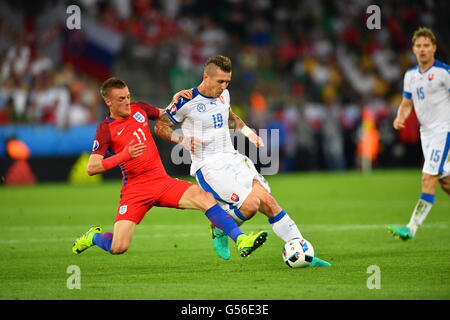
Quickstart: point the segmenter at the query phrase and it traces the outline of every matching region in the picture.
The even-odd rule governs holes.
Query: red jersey
[[[98,154],[105,156],[108,151],[113,155],[120,152],[131,144],[141,143],[145,143],[147,147],[142,155],[138,157],[124,162],[119,165],[123,178],[123,185],[126,186],[128,181],[139,176],[145,175],[145,179],[156,179],[168,176],[164,168],[158,151],[149,128],[148,119],[155,120],[159,118],[160,110],[148,104],[141,102],[136,102],[131,104],[131,114],[127,118],[121,119],[111,119],[108,115],[103,122],[98,125],[96,135],[93,146],[92,154]]]

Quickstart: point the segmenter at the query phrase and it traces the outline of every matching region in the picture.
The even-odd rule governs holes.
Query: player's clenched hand
[[[143,154],[143,153],[147,147],[145,143],[139,143],[131,145],[128,148],[128,153],[130,154],[131,158],[134,158],[138,157]]]
[[[201,148],[202,142],[200,139],[193,137],[183,137],[181,144],[183,147],[192,152]]]
[[[256,145],[256,147],[264,147],[264,143],[262,138],[256,134],[254,133],[250,133],[248,137],[249,141]]]
[[[405,128],[405,126],[404,121],[403,121],[397,117],[394,121],[393,123],[393,127],[397,130],[399,130]]]
[[[180,97],[182,97],[190,100],[191,98],[192,100],[192,90],[188,89],[189,90],[182,90],[178,92],[173,96],[172,101],[173,102],[177,102]]]

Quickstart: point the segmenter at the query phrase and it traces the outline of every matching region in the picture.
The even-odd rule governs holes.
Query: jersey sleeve
[[[190,100],[180,97],[177,102],[172,103],[167,107],[165,111],[171,121],[176,124],[183,122],[186,116],[188,111],[188,107],[183,107]]]
[[[230,101],[231,102],[229,90],[227,89],[225,89],[222,94],[221,96],[223,97],[224,101],[225,104],[229,106],[230,110],[231,109],[231,105]]]
[[[105,156],[109,148],[111,141],[111,137],[109,129],[107,123],[103,122],[97,127],[96,135],[94,141],[91,154],[98,154],[104,156]]]
[[[450,66],[446,65],[446,70],[444,78],[444,83],[445,87],[449,92],[450,90]]]
[[[410,76],[410,72],[406,72],[404,77],[403,86],[403,97],[408,99],[412,99],[412,90],[410,84],[409,78]]]
[[[149,119],[153,120],[157,120],[159,117],[160,113],[160,109],[153,106],[149,104],[142,102],[135,102],[134,104],[142,109],[146,112]]]

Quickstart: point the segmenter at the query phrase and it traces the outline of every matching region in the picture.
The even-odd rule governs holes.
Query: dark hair
[[[218,67],[224,72],[229,73],[232,71],[232,65],[231,60],[227,57],[221,55],[217,55],[209,58],[204,65],[205,69],[209,66],[207,65],[213,64]]]
[[[127,87],[126,83],[122,80],[118,78],[114,77],[112,77],[103,82],[100,88],[100,93],[102,97],[102,98],[106,98],[106,97],[108,94],[110,89],[118,88],[119,89],[126,87]]]

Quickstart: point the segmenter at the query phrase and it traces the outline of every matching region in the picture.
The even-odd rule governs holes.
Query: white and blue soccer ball
[[[287,242],[286,243],[283,249],[282,254],[283,261],[291,268],[299,268],[306,267],[310,264],[314,257],[314,249],[310,242],[305,239],[300,239],[296,238],[298,239],[293,239]]]

